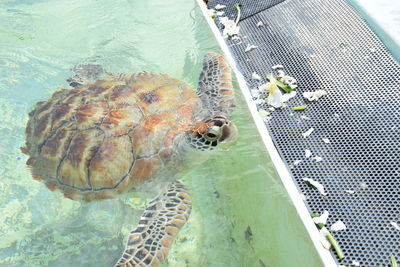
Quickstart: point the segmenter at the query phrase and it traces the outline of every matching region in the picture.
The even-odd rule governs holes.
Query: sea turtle
[[[120,74],[108,74],[107,78],[97,79],[102,72],[98,65],[83,65],[75,68],[76,75],[67,80],[73,88],[57,90],[49,100],[37,103],[33,111],[29,113],[29,119],[26,129],[26,146],[21,150],[29,156],[27,163],[34,178],[44,182],[49,189],[63,192],[65,197],[77,200],[89,201],[112,198],[124,192],[139,192],[149,190],[158,190],[159,196],[149,204],[142,215],[136,228],[130,232],[124,253],[115,266],[155,266],[167,256],[175,236],[187,220],[191,210],[191,199],[187,189],[179,182],[175,180],[194,163],[201,162],[199,154],[209,154],[197,151],[209,151],[221,144],[233,143],[238,131],[229,118],[234,106],[234,93],[231,80],[231,70],[223,56],[215,53],[207,53],[204,58],[197,93],[186,83],[172,78],[167,75],[143,72],[130,75]]]

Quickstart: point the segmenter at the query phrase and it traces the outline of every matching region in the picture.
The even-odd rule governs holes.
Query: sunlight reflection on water
[[[88,62],[101,64],[109,72],[135,73],[143,70],[164,73],[187,82],[196,88],[202,57],[207,51],[220,51],[194,1],[179,0],[172,4],[167,1],[113,1],[77,0],[15,1],[7,0],[0,3],[0,106],[2,113],[0,117],[0,213],[0,263],[4,266],[111,266],[119,257],[125,244],[125,236],[137,221],[140,211],[133,209],[142,206],[144,200],[130,199],[117,199],[85,204],[66,199],[60,194],[51,192],[40,183],[32,179],[25,165],[26,157],[18,149],[24,142],[24,130],[29,112],[37,101],[45,100],[58,88],[67,86],[65,81],[71,74],[70,70],[74,65]],[[194,206],[192,216],[180,235],[165,266],[252,266],[260,261],[243,236],[244,224],[262,220],[265,214],[254,214],[250,217],[239,218],[238,211],[248,209],[248,205],[265,205],[255,202],[268,196],[272,202],[283,207],[290,206],[285,192],[262,145],[243,100],[238,91],[238,106],[232,118],[238,126],[240,136],[235,146],[229,152],[221,151],[203,165],[192,170],[184,179],[193,191]],[[266,257],[274,254],[274,244],[269,244],[270,251],[266,251]],[[248,197],[252,195],[258,196],[253,199]]]

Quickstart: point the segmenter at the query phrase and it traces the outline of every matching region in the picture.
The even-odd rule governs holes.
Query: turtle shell
[[[188,130],[192,119],[192,114],[199,101],[193,89],[187,84],[162,74],[146,73],[128,75],[117,75],[72,89],[62,89],[55,92],[48,101],[38,102],[34,110],[30,113],[26,131],[26,147],[21,149],[30,156],[27,162],[35,179],[44,181],[49,188],[62,190],[65,196],[74,199],[90,200],[113,197],[134,186],[139,186],[156,175],[169,160],[173,152],[173,140],[176,135]]]

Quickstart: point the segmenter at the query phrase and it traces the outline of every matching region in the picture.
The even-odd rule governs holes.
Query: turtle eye
[[[223,121],[219,120],[212,120],[212,122],[213,122],[215,126],[219,126],[220,127],[224,124]]]
[[[207,137],[209,137],[211,139],[216,138],[216,135],[212,133],[207,133]]]

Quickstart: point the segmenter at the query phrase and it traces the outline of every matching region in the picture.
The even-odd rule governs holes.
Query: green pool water
[[[163,1],[125,0],[108,1],[103,0],[1,0],[0,5],[0,238],[0,266],[111,266],[120,256],[126,241],[126,234],[134,227],[147,200],[132,197],[109,200],[86,204],[66,199],[61,194],[53,193],[40,183],[32,179],[25,163],[27,157],[20,152],[19,148],[24,142],[24,131],[28,113],[36,102],[47,99],[55,89],[68,86],[65,81],[71,74],[70,70],[75,64],[90,63],[102,64],[108,72],[131,73],[145,70],[164,73],[187,82],[196,88],[203,55],[207,52],[220,50],[200,12],[194,0]],[[232,119],[238,126],[240,134],[236,144],[228,151],[219,151],[205,163],[190,171],[182,180],[191,188],[193,200],[193,211],[189,221],[178,236],[168,259],[162,266],[261,266],[322,266],[321,262],[277,175],[259,136],[237,86],[237,106]]]

